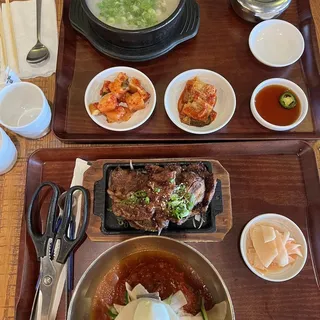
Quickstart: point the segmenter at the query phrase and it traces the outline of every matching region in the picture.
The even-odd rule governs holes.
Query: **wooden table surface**
[[[6,130],[16,146],[19,154],[17,163],[13,170],[6,174],[0,177],[0,319],[14,319],[15,291],[17,267],[17,260],[19,248],[19,240],[24,201],[25,185],[26,167],[28,156],[36,150],[42,148],[69,148],[74,146],[70,144],[66,145],[62,143],[56,138],[52,132],[45,137],[39,140],[28,140],[20,137]],[[48,78],[36,78],[32,82],[43,88],[46,96],[51,103],[54,97],[55,81],[55,75]],[[317,35],[320,43],[320,0],[310,0],[317,31]],[[317,155],[319,169],[320,167],[320,140],[313,145]],[[58,23],[60,23],[62,10],[62,0],[57,0]]]

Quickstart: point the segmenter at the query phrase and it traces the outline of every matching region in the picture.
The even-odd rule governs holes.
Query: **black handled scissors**
[[[28,232],[34,244],[36,250],[37,256],[40,261],[40,271],[39,284],[33,305],[33,310],[31,314],[31,319],[36,309],[38,317],[42,320],[52,319],[51,313],[55,294],[63,266],[71,253],[83,238],[85,234],[88,223],[88,216],[89,198],[88,191],[81,186],[76,186],[72,187],[66,192],[64,210],[60,212],[62,216],[57,215],[58,202],[60,195],[60,191],[57,185],[51,182],[44,182],[38,187],[33,196],[27,212],[27,226]],[[51,197],[45,229],[43,233],[38,231],[34,228],[35,223],[34,218],[35,218],[34,211],[37,200],[41,191],[48,187],[52,188],[53,193]],[[68,236],[70,224],[72,217],[72,210],[74,198],[79,192],[83,198],[83,205],[82,222],[76,235],[72,239]],[[38,298],[40,291],[42,296],[41,303],[41,307],[38,303]]]

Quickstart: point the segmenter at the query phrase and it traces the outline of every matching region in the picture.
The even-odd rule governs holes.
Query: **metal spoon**
[[[36,2],[37,22],[37,42],[35,46],[30,50],[27,56],[26,61],[31,64],[37,64],[43,61],[48,59],[50,55],[48,48],[42,44],[40,40],[41,20],[41,8],[42,0],[37,0]]]

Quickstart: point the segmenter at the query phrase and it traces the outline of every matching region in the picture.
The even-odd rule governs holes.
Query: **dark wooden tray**
[[[229,172],[231,181],[233,216],[233,227],[224,240],[217,243],[199,243],[191,245],[209,258],[219,271],[229,289],[234,305],[237,319],[241,320],[298,319],[319,320],[320,295],[315,278],[315,273],[319,279],[320,265],[320,186],[314,152],[307,143],[296,141],[275,141],[271,142],[248,142],[192,145],[143,146],[94,148],[41,149],[30,157],[28,164],[25,205],[28,205],[32,194],[42,181],[49,180],[56,182],[63,188],[68,188],[71,182],[75,160],[78,157],[91,161],[107,157],[121,159],[131,158],[136,159],[187,157],[196,152],[196,157],[217,159]],[[299,225],[308,240],[310,250],[305,267],[297,277],[285,283],[271,283],[256,277],[246,266],[242,260],[239,249],[239,240],[242,229],[249,220],[261,213],[276,212],[287,216]],[[33,298],[38,273],[38,268],[32,243],[26,232],[24,219],[23,219],[21,232],[16,295],[16,319],[28,320]],[[87,239],[75,254],[75,284],[93,259],[115,243],[93,242]],[[64,299],[62,299],[58,319],[64,319]]]
[[[308,139],[320,137],[320,79],[316,61],[319,55],[310,8],[309,0],[293,0],[289,8],[281,18],[299,26],[303,34],[306,44],[305,52],[301,60],[291,66],[283,68],[273,68],[262,65],[254,58],[249,49],[248,38],[254,24],[245,21],[238,17],[229,4],[229,0],[199,0],[201,20],[199,32],[195,38],[177,46],[174,50],[164,56],[151,61],[131,63],[115,60],[102,55],[91,46],[89,42],[73,29],[68,18],[70,0],[65,0],[60,39],[55,104],[53,122],[53,131],[58,138],[65,142],[106,142],[189,141],[195,141],[273,139]],[[234,116],[227,126],[215,133],[206,135],[194,135],[183,131],[175,126],[166,115],[163,100],[166,87],[175,76],[184,71],[195,68],[210,69],[223,75],[233,85],[237,98],[237,107]],[[92,121],[87,114],[84,105],[84,92],[91,79],[100,71],[118,65],[127,65],[138,69],[148,75],[154,84],[157,92],[157,106],[152,116],[144,125],[130,132],[113,132],[101,128]],[[262,127],[253,117],[250,110],[250,97],[255,87],[264,80],[273,77],[282,77],[295,81],[309,96],[310,110],[305,120],[292,132],[275,132]]]

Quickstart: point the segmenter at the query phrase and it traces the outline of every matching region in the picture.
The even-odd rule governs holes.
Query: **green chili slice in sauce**
[[[287,91],[281,95],[279,99],[279,102],[281,106],[287,109],[293,109],[297,104],[297,97],[296,99],[295,95],[288,91]]]

